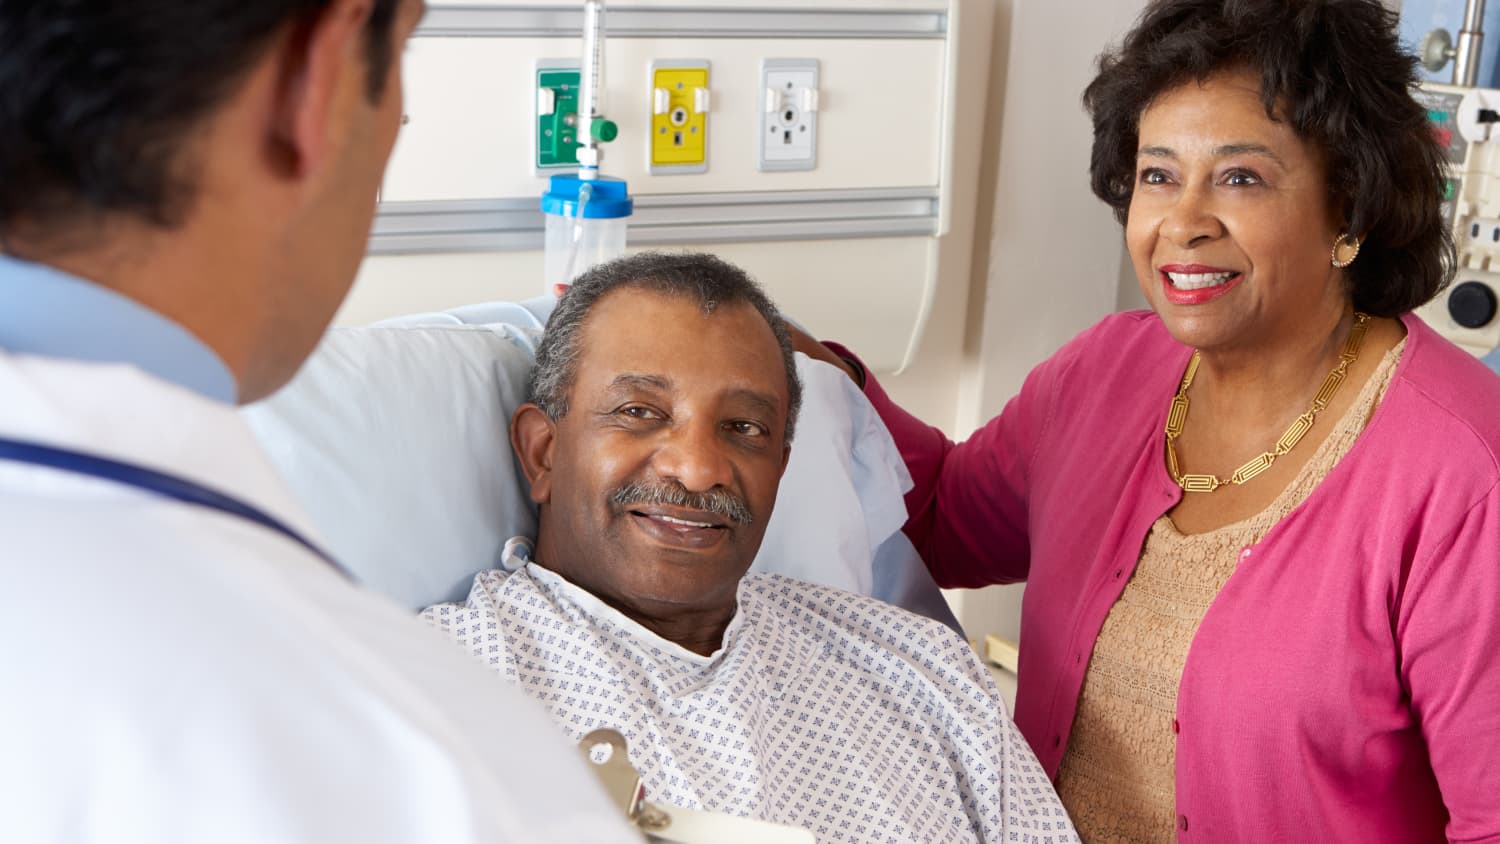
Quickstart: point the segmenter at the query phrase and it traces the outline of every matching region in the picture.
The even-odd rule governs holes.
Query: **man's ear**
[[[276,48],[280,70],[270,134],[275,157],[289,177],[304,178],[321,170],[328,161],[335,158],[351,125],[351,109],[366,92],[367,58],[365,54],[365,32],[374,0],[331,0],[326,7],[294,26]]]
[[[788,442],[783,448],[783,453],[781,469],[781,476],[784,476],[785,472],[788,467],[791,454],[792,444]]]
[[[535,403],[525,403],[518,407],[512,417],[510,429],[511,444],[529,481],[531,499],[538,504],[547,503],[550,499],[551,470],[558,425]]]

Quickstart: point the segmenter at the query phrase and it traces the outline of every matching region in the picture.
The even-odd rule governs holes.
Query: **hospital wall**
[[[620,111],[621,140],[605,151],[605,171],[628,178],[638,198],[742,191],[929,190],[937,197],[931,234],[813,239],[697,241],[682,246],[716,252],[748,268],[792,315],[822,336],[844,340],[875,361],[890,392],[911,411],[960,439],[1002,409],[1030,368],[1079,331],[1112,310],[1137,303],[1119,227],[1088,189],[1089,125],[1078,101],[1100,50],[1128,29],[1144,0],[952,0],[948,2],[820,0],[815,7],[847,13],[940,10],[949,17],[944,39],[853,43],[847,40],[723,38],[609,38],[609,106]],[[407,88],[411,122],[403,129],[384,201],[539,196],[546,184],[529,167],[530,84],[527,72],[534,57],[578,54],[578,39],[508,37],[418,41],[409,53]],[[542,291],[542,255],[536,248],[379,253],[367,260],[338,322],[348,324],[481,301],[528,298]],[[716,88],[709,173],[698,176],[652,176],[630,126],[648,56],[709,58]],[[822,60],[824,99],[818,169],[803,174],[759,173],[752,166],[743,99],[751,94],[755,56],[812,56]],[[950,595],[970,636],[1018,636],[1020,586]],[[454,50],[485,58],[465,83],[450,55]],[[644,1],[631,7],[695,10],[712,4]],[[811,4],[786,0],[758,7],[812,9]]]

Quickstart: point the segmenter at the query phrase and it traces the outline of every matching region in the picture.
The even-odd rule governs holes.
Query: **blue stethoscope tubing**
[[[352,574],[323,550],[277,519],[247,503],[187,480],[140,466],[85,453],[28,442],[0,438],[0,460],[38,466],[63,472],[100,479],[140,490],[163,498],[220,512],[240,518],[275,532],[300,545],[346,578],[354,580]]]

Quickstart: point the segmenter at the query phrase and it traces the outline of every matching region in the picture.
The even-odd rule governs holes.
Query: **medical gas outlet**
[[[539,175],[548,171],[569,170],[578,168],[581,79],[580,63],[575,59],[542,59],[537,61],[534,72],[536,96],[534,171]],[[591,124],[593,138],[600,142],[611,142],[619,134],[615,123],[597,117]]]
[[[651,140],[649,146],[649,172],[656,175],[703,173],[707,171],[708,117],[712,103],[709,81],[710,62],[704,60],[659,60],[650,64]]]
[[[815,59],[764,59],[761,65],[761,89],[764,97],[759,136],[759,170],[764,171],[812,170],[816,168],[818,118],[820,109],[819,62]]]

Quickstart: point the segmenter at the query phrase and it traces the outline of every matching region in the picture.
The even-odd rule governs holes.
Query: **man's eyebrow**
[[[672,381],[664,376],[635,373],[624,373],[615,377],[610,384],[610,390],[627,391],[633,389],[664,391],[672,389]]]
[[[1176,153],[1169,148],[1160,146],[1145,146],[1138,149],[1138,157],[1146,157],[1176,159],[1177,157]]]
[[[759,412],[773,416],[780,411],[782,404],[774,397],[762,392],[746,388],[732,390],[729,396],[730,399],[747,403]]]
[[[674,387],[672,380],[666,376],[640,373],[622,373],[611,380],[609,387],[611,392],[647,391],[654,392],[671,392]],[[746,387],[730,389],[726,396],[727,400],[742,402],[749,405],[756,411],[769,415],[774,415],[781,411],[783,403],[773,395]]]

